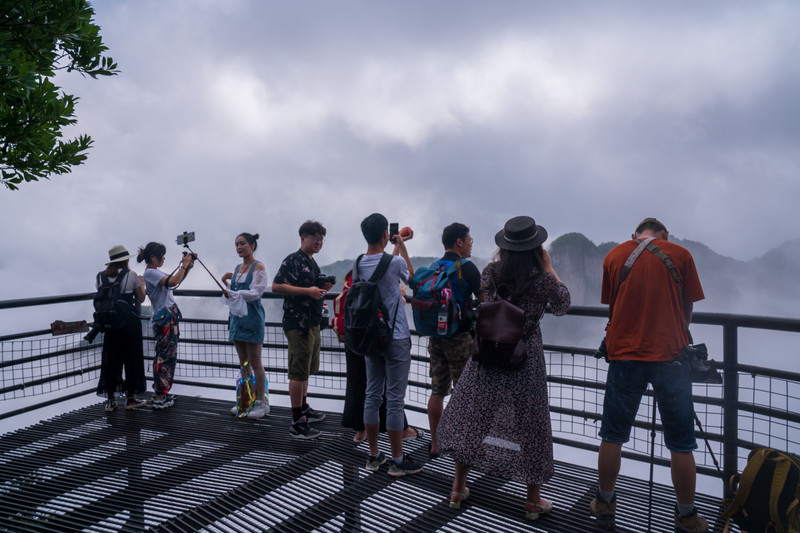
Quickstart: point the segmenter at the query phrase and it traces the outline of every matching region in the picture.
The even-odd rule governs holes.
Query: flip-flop
[[[365,441],[367,437],[365,431],[363,437],[359,439],[358,436],[359,431],[358,433],[357,431],[353,438],[353,442],[357,443],[361,443]]]
[[[452,491],[450,495],[450,509],[460,509],[461,503],[469,498],[470,494],[468,487],[465,487],[464,492]]]

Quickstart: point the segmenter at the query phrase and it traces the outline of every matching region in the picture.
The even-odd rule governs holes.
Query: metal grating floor
[[[0,531],[31,532],[90,531],[238,532],[243,531],[310,532],[366,531],[385,532],[509,532],[526,531],[574,533],[594,531],[587,509],[595,488],[596,471],[581,465],[557,462],[555,476],[544,488],[543,495],[556,503],[553,513],[535,522],[526,522],[522,508],[525,486],[472,472],[468,481],[472,496],[457,512],[447,506],[454,463],[445,457],[427,463],[422,473],[394,480],[386,474],[386,467],[374,475],[363,468],[368,447],[352,443],[352,431],[341,429],[339,415],[330,413],[324,422],[314,425],[324,433],[317,442],[294,441],[288,436],[289,409],[274,407],[271,416],[259,421],[240,420],[229,414],[230,403],[210,399],[181,397],[173,408],[161,411],[146,409],[105,413],[101,404],[65,414],[39,424],[0,437]],[[652,518],[647,515],[648,481],[621,477],[619,481],[618,532],[641,532],[659,532],[672,532],[672,488],[659,485],[654,486]],[[697,505],[706,517],[718,517],[717,498],[698,496]],[[427,457],[427,439],[407,443],[407,451],[421,459]],[[381,448],[388,453],[388,441],[382,436]],[[714,531],[722,531],[722,525],[716,522]]]

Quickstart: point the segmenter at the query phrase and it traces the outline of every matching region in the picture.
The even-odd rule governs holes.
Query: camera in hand
[[[320,288],[324,288],[326,284],[330,283],[333,286],[336,282],[336,276],[332,275],[328,275],[321,273],[317,277],[316,286]]]
[[[722,377],[716,368],[716,364],[714,360],[708,358],[708,353],[706,345],[701,343],[689,345],[683,348],[681,352],[681,358],[690,364],[691,368],[691,377],[693,383],[713,383],[718,384],[722,383]]]
[[[606,339],[604,337],[594,355],[595,358],[600,359],[604,359],[608,362],[608,355],[606,343]]]
[[[181,235],[176,236],[176,244],[180,245],[184,245],[195,240],[195,232],[187,232],[185,231]]]
[[[95,339],[100,332],[101,332],[101,328],[98,327],[93,323],[91,328],[89,332],[84,336],[84,340],[85,340],[90,344],[92,344]]]

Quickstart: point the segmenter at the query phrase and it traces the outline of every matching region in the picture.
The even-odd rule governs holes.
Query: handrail
[[[771,317],[725,313],[694,312],[692,323],[722,327],[723,359],[722,363],[723,379],[720,397],[704,398],[705,405],[721,407],[722,415],[721,433],[707,435],[709,440],[722,443],[723,471],[726,479],[739,470],[739,448],[753,444],[739,437],[739,418],[742,413],[771,417],[775,411],[774,407],[740,401],[740,380],[750,375],[800,384],[800,373],[780,369],[739,364],[739,328],[800,333],[800,319],[787,317]],[[87,293],[0,301],[0,310],[39,306],[91,300],[96,293]],[[30,354],[16,359],[3,359],[0,368],[72,354],[97,352],[97,346],[76,345],[72,348],[63,347]],[[48,378],[29,379],[20,386],[12,385],[0,386],[0,394],[72,376],[97,367],[90,365],[81,370],[64,371]],[[607,319],[607,307],[574,306],[567,315]],[[546,351],[569,355],[592,356],[595,350],[591,348],[556,345],[544,345]],[[582,386],[587,390],[601,391],[603,383],[581,383],[579,379],[554,376],[548,380],[558,385],[571,387]],[[179,289],[174,292],[177,297],[192,298],[218,298],[220,293],[216,290]],[[49,329],[0,336],[0,342],[48,336]],[[551,411],[575,417],[597,418],[597,414],[569,408],[554,406]],[[203,339],[183,339],[189,345],[202,344],[224,346],[230,344],[225,340]],[[227,320],[186,319],[187,324],[206,324],[223,328]],[[783,414],[781,420],[795,425],[800,423],[800,415],[794,412]],[[580,441],[558,438],[579,448],[594,449],[595,445]],[[285,349],[283,342],[264,342],[265,349]],[[184,384],[211,387],[230,388],[225,385],[177,381]],[[38,407],[30,405],[10,413],[0,414],[0,419]],[[231,368],[236,366],[227,363],[205,362],[206,366]],[[419,389],[430,388],[429,384],[410,379],[410,384]],[[324,371],[320,375],[342,378],[342,371]],[[283,299],[281,295],[268,292],[263,295],[264,300]],[[323,350],[334,353],[343,351],[340,346],[327,346]],[[266,327],[280,330],[280,322],[268,322]],[[410,405],[409,409],[425,413],[424,406]],[[415,361],[425,363],[426,356],[413,355]],[[60,399],[49,399],[39,406],[57,403]],[[328,293],[325,299],[334,299],[339,293]],[[712,473],[708,467],[697,469],[704,473]],[[322,397],[337,396],[323,393]],[[661,465],[665,460],[656,460]]]

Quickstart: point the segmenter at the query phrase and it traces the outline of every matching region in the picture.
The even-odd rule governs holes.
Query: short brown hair
[[[640,222],[635,231],[635,234],[639,234],[646,230],[649,230],[657,232],[668,232],[664,224],[655,218],[647,218]]]

